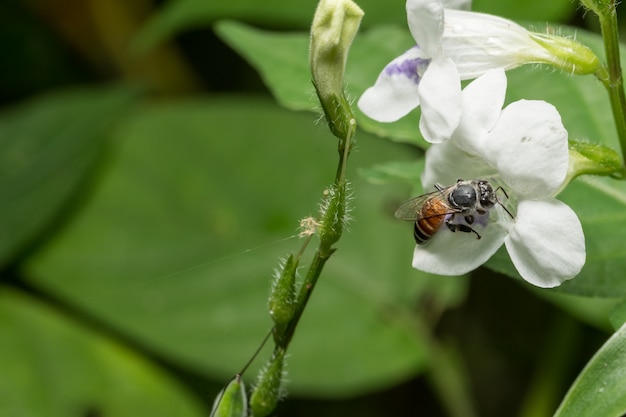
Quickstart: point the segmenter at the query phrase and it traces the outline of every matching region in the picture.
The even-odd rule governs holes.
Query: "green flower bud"
[[[215,401],[211,412],[210,417],[248,417],[247,400],[244,385],[240,375],[236,375],[222,391],[218,395]]]
[[[352,0],[320,0],[312,24],[310,42],[310,64],[314,86],[321,103],[326,119],[333,134],[341,139],[346,139],[349,123],[353,116],[350,106],[343,93],[343,80],[348,52],[359,26],[363,12]]]
[[[253,417],[264,417],[273,412],[277,405],[279,400],[284,397],[284,391],[282,385],[283,377],[284,355],[284,350],[277,349],[268,363],[260,372],[258,382],[250,398],[250,406]]]
[[[536,33],[531,32],[529,37],[543,47],[548,54],[541,54],[541,56],[534,57],[534,62],[543,62],[554,66],[566,72],[579,75],[594,74],[602,67],[599,58],[595,55],[593,51],[584,45],[572,39],[555,35]],[[533,56],[528,58],[533,61]]]
[[[283,325],[289,322],[293,317],[296,308],[295,279],[298,262],[294,260],[293,254],[290,254],[286,261],[281,262],[280,268],[276,270],[268,302],[269,310],[270,315],[277,325]]]

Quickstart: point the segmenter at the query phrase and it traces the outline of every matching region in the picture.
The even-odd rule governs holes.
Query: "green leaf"
[[[359,174],[373,184],[385,184],[393,182],[400,182],[408,184],[413,188],[421,187],[421,175],[424,169],[424,159],[421,158],[415,161],[394,161],[386,163],[377,164],[369,167],[359,169]]]
[[[319,107],[311,79],[308,54],[309,44],[309,37],[307,33],[283,33],[260,30],[235,21],[222,21],[215,24],[215,31],[225,42],[245,58],[258,70],[265,82],[271,89],[278,102],[287,108],[294,110],[313,110]]]
[[[614,329],[619,329],[626,321],[626,300],[622,300],[616,304],[610,313],[609,318],[610,322]]]
[[[0,355],[4,377],[0,379],[0,414],[7,416],[35,416],[62,417],[84,415],[95,415],[124,417],[155,416],[171,416],[190,417],[203,415],[201,405],[166,374],[149,362],[109,339],[80,325],[46,305],[5,287],[0,290]]]
[[[266,305],[272,274],[279,258],[300,247],[295,234],[299,219],[315,213],[324,189],[333,179],[336,171],[336,142],[325,128],[313,126],[315,116],[280,110],[264,99],[211,99],[149,107],[119,131],[120,148],[106,167],[93,197],[57,238],[28,262],[26,270],[33,284],[90,313],[164,356],[214,377],[229,378],[245,364],[272,325]],[[410,156],[390,143],[359,134],[358,151],[352,154],[348,177],[353,179],[355,199],[349,230],[337,244],[338,252],[329,260],[300,323],[289,352],[289,390],[310,395],[345,396],[398,383],[424,367],[424,343],[402,316],[413,314],[419,294],[428,294],[441,310],[463,298],[466,282],[463,278],[441,278],[418,273],[409,265],[414,245],[410,223],[393,220],[394,207],[406,197],[406,189],[373,186],[355,177],[353,165],[367,165],[386,160],[410,160]]]
[[[268,27],[306,30],[310,27],[318,0],[300,0],[296,2],[289,0],[268,0],[260,2],[256,0],[218,1],[192,0],[169,1],[159,12],[152,16],[137,38],[137,43],[143,47],[150,47],[159,42],[187,30],[210,26],[213,22],[223,19],[233,19],[250,22]],[[405,0],[390,0],[383,2],[376,0],[359,0],[358,5],[366,11],[366,16],[363,22],[365,26],[383,23],[406,23]]]
[[[309,37],[307,33],[298,33],[282,34],[256,29],[237,22],[222,21],[215,25],[216,33],[227,43],[244,57],[257,69],[280,104],[290,109],[315,111],[319,106],[310,80],[311,76],[308,61],[308,51]],[[350,51],[346,73],[347,94],[348,98],[357,98],[369,87],[373,84],[382,68],[391,60],[412,46],[414,42],[408,30],[397,27],[379,27],[357,36]],[[427,143],[422,139],[418,129],[419,120],[418,113],[414,112],[394,123],[379,123],[365,116],[355,106],[354,109],[359,127],[368,132],[397,141],[412,143],[425,148]]]
[[[620,328],[600,349],[587,364],[573,384],[553,417],[583,417],[587,416],[600,417],[620,417],[626,412],[626,368],[626,325]]]
[[[497,15],[511,19],[533,21],[554,21],[567,22],[575,12],[575,5],[569,0],[552,0],[548,2],[541,0],[510,0],[506,1],[496,0],[472,0],[472,10]]]
[[[85,183],[87,175],[101,155],[110,125],[128,110],[132,95],[129,90],[108,88],[57,93],[38,98],[0,114],[0,199],[3,203],[0,208],[0,264],[6,264],[47,227],[81,185]]]

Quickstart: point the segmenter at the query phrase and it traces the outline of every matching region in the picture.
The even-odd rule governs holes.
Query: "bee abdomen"
[[[438,199],[433,199],[426,202],[420,211],[414,226],[414,237],[417,244],[425,244],[440,228],[445,220],[445,216],[449,213],[448,206],[442,201]]]

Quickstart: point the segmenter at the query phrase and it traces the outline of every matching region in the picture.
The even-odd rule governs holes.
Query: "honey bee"
[[[395,217],[399,219],[414,221],[414,234],[415,240],[418,245],[424,244],[430,240],[444,224],[453,232],[474,233],[479,240],[482,236],[472,227],[476,215],[484,215],[498,203],[513,219],[513,214],[500,202],[496,192],[501,191],[508,200],[507,192],[501,187],[494,188],[490,182],[484,179],[464,180],[458,179],[456,184],[446,187],[435,184],[436,191],[419,196],[405,202],[395,211]],[[462,216],[465,223],[454,222],[456,216]]]

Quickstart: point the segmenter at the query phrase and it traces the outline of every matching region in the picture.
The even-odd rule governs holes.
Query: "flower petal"
[[[507,83],[505,72],[502,70],[492,70],[489,71],[466,86],[462,93],[462,114],[458,128],[455,133],[455,137],[461,137],[465,140],[459,141],[458,145],[462,147],[467,151],[474,154],[480,154],[475,147],[482,146],[482,142],[488,133],[495,127],[497,122],[500,117],[505,98]]]
[[[425,71],[429,61],[423,58],[423,53],[417,46],[410,49],[400,56],[396,58],[385,67],[379,76],[375,84],[364,92],[358,102],[358,106],[364,114],[373,119],[382,122],[393,122],[406,115],[420,104],[418,89],[420,82],[420,74]]]
[[[474,78],[491,69],[499,68],[504,69],[511,69],[529,62],[550,62],[550,54],[538,43],[532,39],[529,32],[524,28],[512,21],[498,16],[480,13],[456,10],[445,8],[445,25],[442,40],[442,49],[444,54],[452,59],[456,64],[462,80]]]
[[[443,143],[430,146],[426,153],[425,162],[425,167],[421,178],[425,193],[434,189],[434,184],[439,184],[443,186],[448,186],[453,184],[459,179],[463,179],[490,178],[497,175],[497,172],[480,158],[468,154],[457,146],[451,140]]]
[[[432,143],[440,143],[450,138],[458,126],[461,115],[461,83],[455,65],[450,59],[443,58],[441,59],[433,59],[423,76],[418,90],[421,107],[420,131],[426,140]]]
[[[437,57],[441,55],[441,44],[444,27],[444,9],[441,0],[408,0],[406,6],[408,23],[410,31],[418,46],[424,50],[429,58]]]
[[[502,244],[508,231],[498,223],[489,222],[485,228],[475,223],[472,227],[482,236],[479,240],[474,233],[453,232],[444,225],[425,245],[416,245],[413,258],[412,267],[425,272],[443,275],[460,275],[470,272],[488,260]]]
[[[533,200],[521,201],[518,207],[516,222],[509,235],[505,240],[506,247],[513,263],[523,278],[532,284],[544,288],[549,288],[557,286],[578,274],[584,265],[586,257],[584,235],[579,219],[571,208],[565,204],[553,198],[543,200]]]
[[[487,162],[497,168],[502,178],[518,197],[528,199],[544,198],[555,194],[566,177],[569,159],[568,145],[567,141],[568,135],[563,125],[559,114],[555,107],[545,101],[532,101],[520,100],[509,105],[503,110],[496,126],[480,146],[480,154]]]

